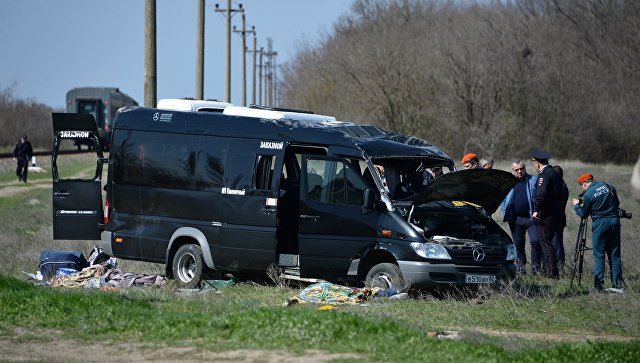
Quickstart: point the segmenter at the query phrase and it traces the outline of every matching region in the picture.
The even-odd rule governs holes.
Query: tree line
[[[597,162],[633,163],[640,153],[640,128],[638,122],[640,105],[640,2],[619,0],[525,0],[474,2],[423,0],[356,0],[350,8],[316,44],[302,43],[291,61],[282,66],[280,90],[283,106],[313,110],[319,113],[335,115],[340,119],[374,124],[391,131],[416,135],[436,144],[455,159],[467,151],[498,159],[525,158],[532,147],[544,148],[557,158]]]
[[[63,110],[55,110],[50,107],[30,99],[20,99],[15,96],[15,84],[10,86],[4,86],[0,84],[0,131],[0,147],[13,149],[20,139],[22,135],[27,134],[29,140],[35,149],[49,149],[52,147],[53,131],[51,112],[63,112]]]

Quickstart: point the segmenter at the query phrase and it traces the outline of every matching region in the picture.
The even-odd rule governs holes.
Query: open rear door
[[[102,149],[99,140],[96,122],[92,114],[53,113],[54,141],[52,155],[53,197],[52,203],[53,217],[53,239],[90,240],[100,240],[100,231],[97,225],[103,221],[101,180],[102,176],[102,164],[107,160],[103,158]],[[95,173],[89,176],[73,175],[73,171],[64,170],[64,166],[70,167],[68,163],[64,163],[61,171],[58,167],[58,158],[60,154],[60,147],[64,139],[84,139],[85,142],[93,144],[96,155]]]

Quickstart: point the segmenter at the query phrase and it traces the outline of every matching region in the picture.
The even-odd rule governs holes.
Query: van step
[[[290,268],[284,267],[282,270],[282,275],[289,275],[296,276],[300,276],[300,272],[299,267],[294,267]]]
[[[284,273],[280,275],[280,278],[292,280],[307,282],[314,283],[321,281],[321,280],[313,278],[302,278],[298,275],[292,275],[284,274]]]

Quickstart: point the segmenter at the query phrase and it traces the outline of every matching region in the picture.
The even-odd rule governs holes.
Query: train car
[[[92,114],[96,121],[99,135],[100,143],[104,150],[108,150],[110,145],[110,137],[112,124],[118,109],[127,106],[137,106],[138,104],[133,98],[122,92],[118,88],[112,87],[78,87],[68,91],[66,95],[66,113],[85,113]],[[83,144],[90,148],[92,147],[92,143],[86,142],[86,139],[80,138],[76,138],[74,142],[79,151]]]

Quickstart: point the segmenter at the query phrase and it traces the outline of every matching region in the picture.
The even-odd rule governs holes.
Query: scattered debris
[[[431,331],[427,333],[427,336],[432,337],[434,337],[442,339],[446,339],[459,340],[462,338],[462,334],[460,332],[454,331],[442,331],[434,332],[436,331]]]
[[[371,298],[379,297],[400,298],[405,298],[409,296],[406,293],[398,294],[397,290],[392,288],[391,289],[373,288],[366,287],[362,288],[353,288],[335,284],[325,281],[322,281],[308,286],[304,289],[296,296],[287,300],[282,306],[288,306],[296,304],[313,303],[327,304],[331,305],[348,304],[359,304]]]
[[[76,287],[97,288],[108,291],[116,291],[121,288],[127,288],[133,286],[159,286],[165,284],[167,280],[165,277],[157,275],[126,273],[117,268],[117,260],[105,254],[100,247],[94,246],[88,262],[81,251],[62,251],[46,250],[41,253],[39,269],[36,274],[23,272],[30,279],[37,281],[37,284],[55,287]]]
[[[185,294],[206,293],[212,292],[215,293],[221,293],[221,289],[231,286],[237,283],[237,280],[232,276],[227,280],[203,280],[201,284],[200,288],[191,289],[185,288],[180,288],[175,291]]]

